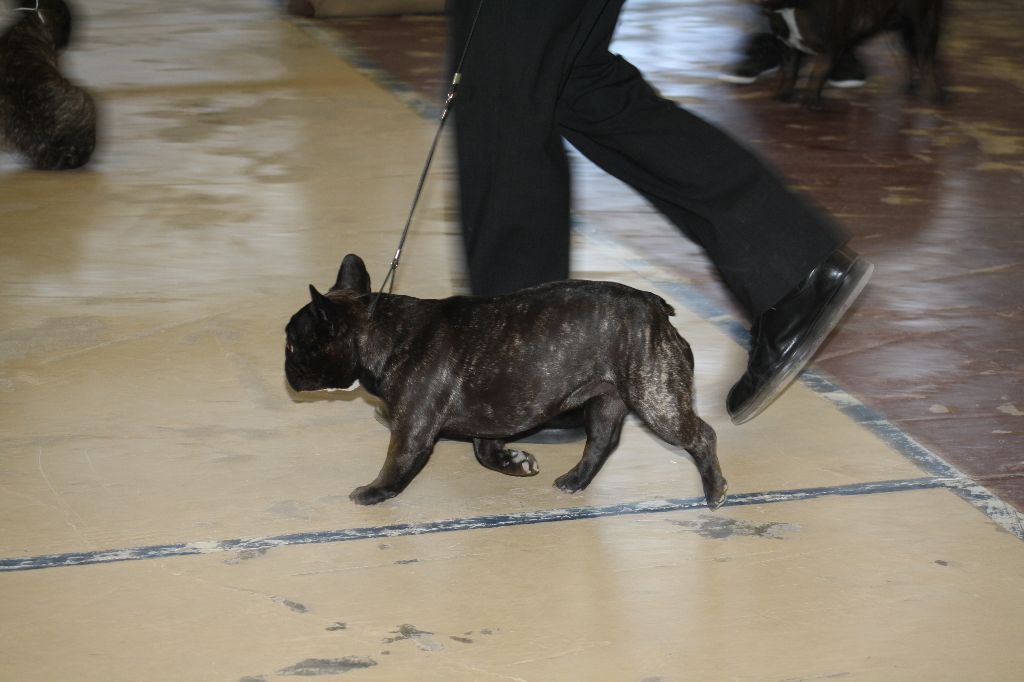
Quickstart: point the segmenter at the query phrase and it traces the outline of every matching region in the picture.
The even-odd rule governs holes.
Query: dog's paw
[[[705,487],[705,496],[707,504],[710,510],[715,510],[721,507],[724,503],[727,497],[726,492],[728,488],[727,482],[722,478],[718,484],[711,487]]]
[[[524,451],[509,449],[503,450],[502,465],[502,470],[509,475],[520,476],[532,476],[540,473],[540,467],[533,455]]]
[[[364,505],[371,505],[379,503],[396,495],[396,493],[372,486],[368,485],[358,487],[350,493],[349,498],[357,504]]]
[[[554,486],[564,492],[573,493],[580,491],[586,487],[589,481],[584,481],[577,471],[574,469],[559,477],[554,482]]]
[[[536,475],[540,471],[540,467],[533,455],[524,451],[504,448],[502,449],[480,449],[477,453],[477,459],[484,466],[490,469],[507,475],[523,477]]]

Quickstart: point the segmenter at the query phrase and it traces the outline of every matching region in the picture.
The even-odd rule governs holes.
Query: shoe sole
[[[865,288],[874,270],[874,265],[858,257],[850,267],[846,281],[835,294],[820,317],[812,325],[805,340],[783,368],[777,372],[776,377],[759,391],[746,407],[730,416],[734,424],[742,424],[756,417],[786,390],[813,357]]]
[[[863,87],[866,83],[866,81],[862,79],[845,79],[841,80],[828,80],[827,85],[837,88],[844,89],[853,89]]]
[[[774,68],[766,70],[754,76],[742,76],[735,74],[726,73],[718,75],[718,80],[724,82],[733,84],[746,85],[752,84],[757,81],[760,77],[776,72],[779,67],[774,67]]]

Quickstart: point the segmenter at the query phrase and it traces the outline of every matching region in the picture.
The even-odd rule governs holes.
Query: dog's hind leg
[[[803,96],[803,102],[806,107],[813,110],[821,109],[823,105],[823,88],[836,62],[836,54],[829,52],[815,56],[812,61],[811,70],[808,78],[807,89]]]
[[[502,440],[482,439],[477,438],[473,440],[474,453],[477,460],[484,467],[510,476],[532,476],[537,474],[540,470],[538,463],[532,454],[520,450],[505,448],[505,444]]]
[[[554,486],[566,492],[572,493],[586,488],[618,445],[623,422],[629,410],[613,386],[609,385],[607,390],[591,399],[586,403],[584,412],[587,440],[581,460],[570,470],[555,480]]]
[[[726,498],[727,482],[722,473],[716,452],[717,444],[717,436],[711,426],[698,417],[694,415],[697,425],[696,433],[690,444],[682,446],[693,457],[701,476],[703,489],[708,507],[713,510],[721,506]]]
[[[920,71],[919,54],[917,46],[918,42],[915,29],[915,22],[904,19],[900,22],[899,34],[904,49],[906,61],[906,81],[905,92],[909,95],[916,94]]]
[[[726,498],[727,482],[722,473],[716,452],[717,444],[717,437],[713,428],[699,417],[688,404],[680,404],[678,413],[668,417],[642,409],[637,410],[638,414],[655,434],[670,444],[681,447],[691,455],[701,477],[704,494],[709,508],[716,509],[722,505]]]

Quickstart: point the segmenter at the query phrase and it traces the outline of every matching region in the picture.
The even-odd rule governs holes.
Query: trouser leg
[[[574,46],[579,47],[581,16],[595,0],[485,0],[464,65],[462,82],[454,109],[463,243],[472,292],[481,295],[491,295],[569,277],[570,185],[567,157],[555,116],[558,95]],[[480,0],[455,0],[449,4],[454,20],[456,58],[460,52]]]

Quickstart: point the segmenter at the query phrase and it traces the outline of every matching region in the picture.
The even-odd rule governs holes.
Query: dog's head
[[[310,284],[311,302],[294,314],[286,327],[286,348],[285,373],[290,386],[297,391],[309,391],[329,389],[349,389],[358,379],[359,362],[357,340],[368,321],[367,300],[365,295],[370,293],[370,279],[363,262],[357,255],[349,254],[342,262],[335,285],[324,296]]]

